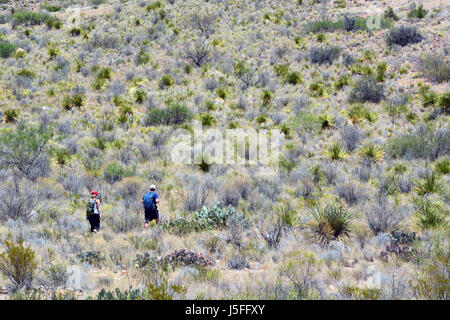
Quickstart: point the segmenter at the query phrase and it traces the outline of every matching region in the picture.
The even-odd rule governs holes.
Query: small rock
[[[379,234],[370,240],[370,243],[378,246],[382,246],[389,243],[391,240],[390,236],[387,234],[385,233],[381,233]]]
[[[346,252],[346,253],[350,252],[350,248],[346,246],[346,245],[341,242],[337,241],[331,241],[329,244],[328,248],[331,250],[335,250],[341,252],[339,253]]]

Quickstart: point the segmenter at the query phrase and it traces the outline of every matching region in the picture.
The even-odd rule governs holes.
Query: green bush
[[[40,156],[46,151],[46,146],[52,135],[51,129],[42,125],[38,127],[26,124],[22,124],[20,127],[12,129],[8,129],[0,131],[0,166],[10,168],[19,172],[32,180],[34,176],[33,172],[36,162],[40,160]]]
[[[103,171],[103,176],[105,180],[109,183],[113,183],[117,182],[121,180],[125,177],[129,175],[129,172],[122,166],[117,162],[115,161],[107,165]]]
[[[184,123],[192,119],[193,115],[187,106],[178,104],[173,104],[168,107],[164,108],[156,108],[150,109],[147,113],[144,121],[145,125],[179,125]]]
[[[441,156],[447,155],[449,151],[448,146],[450,143],[450,135],[448,130],[443,128],[435,131],[432,129],[422,124],[415,128],[411,134],[404,134],[390,139],[387,145],[387,153],[394,158],[419,159],[427,159],[434,160]]]
[[[18,25],[34,26],[37,25],[46,24],[50,28],[61,29],[62,23],[58,18],[46,13],[43,13],[31,11],[18,11],[13,14],[12,19],[12,26],[14,27]]]
[[[147,285],[146,290],[144,293],[146,299],[151,300],[172,300],[177,297],[185,295],[187,291],[187,287],[169,282],[166,276],[162,275],[158,282],[154,283],[150,281]]]
[[[419,67],[422,75],[428,79],[432,81],[440,83],[445,82],[450,80],[450,61],[447,55],[443,54],[425,54],[420,58],[420,62]]]
[[[302,83],[302,78],[300,72],[294,72],[296,71],[292,72],[291,72],[287,75],[286,80],[287,83],[294,85]]]
[[[366,76],[356,81],[354,86],[349,94],[348,100],[352,103],[355,102],[370,102],[379,103],[384,97],[384,88],[382,84],[379,84],[377,80],[373,77],[368,77]]]
[[[384,14],[384,18],[390,18],[396,21],[400,20],[399,19],[397,15],[395,13],[392,7],[387,7],[389,8],[385,9]]]
[[[339,47],[331,46],[327,46],[323,47],[312,47],[310,50],[309,57],[311,61],[311,62],[319,64],[326,64],[324,63],[332,64],[334,60],[338,58],[340,54],[341,50]]]
[[[174,85],[174,79],[172,75],[170,75],[166,74],[162,76],[159,83],[161,89],[162,88],[169,87],[173,85]]]
[[[424,9],[422,4],[420,4],[417,8],[415,2],[411,7],[410,10],[407,15],[408,18],[416,18],[421,19],[425,17],[428,11]]]
[[[280,274],[288,279],[292,284],[297,294],[297,298],[304,299],[312,296],[313,290],[314,277],[318,272],[318,268],[322,262],[315,256],[314,252],[309,252],[293,251],[288,254],[280,270]]]
[[[419,273],[416,273],[416,278],[409,282],[417,298],[431,300],[449,300],[450,296],[450,282],[448,274],[450,267],[450,253],[448,246],[437,243],[433,246],[432,254],[430,258],[423,268]]]
[[[12,53],[16,51],[16,46],[15,46],[7,41],[0,40],[0,57],[2,58],[6,58],[10,57]]]
[[[30,288],[35,274],[37,270],[37,262],[34,250],[24,245],[24,241],[20,238],[14,241],[11,236],[3,242],[6,248],[6,250],[0,254],[0,270],[8,279],[12,281],[17,288],[25,287],[28,289]]]

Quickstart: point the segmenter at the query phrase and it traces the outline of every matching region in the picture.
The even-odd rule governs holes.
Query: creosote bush
[[[409,26],[399,25],[401,26],[391,28],[387,34],[386,40],[389,45],[397,44],[395,45],[405,46],[409,44],[414,44],[419,42],[423,40],[424,36],[419,32],[416,26]]]
[[[15,285],[15,289],[19,289],[24,287],[28,290],[31,286],[32,282],[37,270],[37,261],[34,250],[24,244],[24,240],[20,238],[15,241],[10,235],[3,243],[5,247],[5,251],[0,254],[0,271]]]

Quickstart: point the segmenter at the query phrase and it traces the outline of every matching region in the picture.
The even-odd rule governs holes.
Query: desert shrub
[[[48,128],[44,126],[34,126],[23,123],[21,123],[14,130],[10,129],[5,129],[0,132],[0,166],[10,168],[19,172],[33,181],[36,177],[33,170],[37,166],[37,163],[42,160],[42,156],[46,150],[46,146],[52,135],[52,131]]]
[[[187,291],[187,287],[182,285],[173,283],[168,281],[167,276],[162,275],[159,280],[160,281],[154,282],[148,282],[145,293],[145,299],[152,300],[172,300],[177,298],[180,299],[185,295]]]
[[[139,66],[140,65],[145,65],[150,62],[151,58],[150,54],[147,53],[144,49],[140,49],[138,53],[136,55],[135,60],[135,64]]]
[[[210,61],[211,48],[209,46],[206,42],[199,41],[194,44],[187,45],[185,48],[184,54],[185,58],[191,61],[195,66],[200,67]]]
[[[205,205],[208,198],[212,190],[213,184],[211,179],[200,179],[194,176],[189,176],[185,182],[186,189],[188,192],[184,195],[183,193],[182,197],[184,201],[184,209],[191,212],[199,210]]]
[[[312,47],[310,50],[309,55],[310,59],[313,63],[322,64],[326,63],[331,64],[332,64],[334,60],[338,58],[341,50],[339,47],[327,46],[325,47]]]
[[[106,34],[99,32],[93,32],[91,35],[90,39],[90,43],[93,47],[97,48],[110,49],[115,49],[118,45],[120,38],[116,35],[110,34]]]
[[[130,207],[130,204],[138,200],[139,194],[142,188],[143,182],[139,179],[135,177],[128,177],[126,178],[125,178],[117,184],[117,193],[124,201],[125,207],[128,208]]]
[[[382,84],[379,84],[375,78],[370,76],[366,76],[356,80],[356,81],[354,86],[349,94],[348,100],[351,102],[370,102],[379,103],[384,97],[384,88]]]
[[[237,206],[242,198],[243,199],[248,200],[250,196],[251,192],[252,186],[250,182],[244,179],[236,179],[231,183],[223,188],[220,198],[221,202],[227,205]]]
[[[1,40],[0,41],[0,57],[2,58],[6,58],[10,57],[12,53],[16,51],[16,46],[7,41]]]
[[[101,266],[105,263],[106,259],[104,254],[100,251],[86,251],[78,254],[74,257],[73,261],[77,263],[84,263],[84,262],[96,267],[100,267]]]
[[[191,23],[193,27],[201,31],[201,33],[207,37],[212,33],[214,32],[214,26],[216,22],[217,18],[215,14],[197,12],[191,15]]]
[[[144,122],[146,126],[155,125],[179,125],[184,123],[188,121],[193,117],[192,113],[187,106],[179,104],[173,104],[163,109],[157,108],[150,109],[147,113]]]
[[[395,13],[392,7],[387,7],[384,12],[384,18],[390,18],[394,20],[394,21],[398,21],[399,19],[397,15]]]
[[[18,25],[25,25],[29,26],[38,25],[45,23],[45,22],[50,20],[54,17],[48,14],[31,11],[18,11],[13,14],[12,19],[12,26],[14,27]]]
[[[357,127],[353,125],[345,125],[341,132],[341,139],[344,146],[346,150],[350,152],[356,149],[358,146],[361,139],[361,134]]]
[[[365,196],[363,192],[362,191],[361,186],[355,184],[351,182],[348,182],[341,185],[337,186],[336,185],[335,191],[336,189],[336,193],[340,198],[344,199],[347,204],[351,206],[355,205],[361,201]]]
[[[387,153],[394,158],[415,159],[427,159],[434,160],[441,156],[446,156],[450,151],[449,147],[450,141],[450,131],[445,128],[434,130],[423,124],[420,124],[414,128],[413,132],[409,134],[405,134],[392,138],[387,145]]]
[[[97,6],[105,3],[107,1],[105,0],[91,0],[89,1],[91,5]]]
[[[245,257],[241,255],[236,255],[236,256],[229,260],[227,264],[227,268],[230,269],[238,270],[242,270],[246,268],[249,268],[249,264]]]
[[[255,70],[242,61],[239,61],[234,64],[234,72],[237,78],[241,80],[243,84],[242,88],[245,90],[249,87],[252,86],[257,86],[261,81],[261,74],[257,74]]]
[[[412,3],[410,6],[410,10],[407,15],[408,18],[416,18],[421,19],[425,17],[428,11],[423,8],[423,4],[420,4],[417,8],[415,3]]]
[[[283,232],[287,231],[293,227],[298,226],[298,220],[297,211],[288,203],[286,204],[282,204],[276,207],[274,214],[272,214],[271,218],[263,222],[261,221],[257,222],[256,227],[263,238],[267,244],[271,248],[277,248],[281,240]]]
[[[159,85],[161,89],[168,87],[173,86],[175,82],[173,76],[168,74],[166,74],[162,76],[160,80]]]
[[[419,67],[422,74],[426,78],[439,83],[446,82],[450,81],[450,62],[447,55],[440,53],[442,54],[426,54],[421,57]]]
[[[409,44],[414,44],[419,42],[423,40],[424,36],[420,34],[416,26],[406,26],[402,25],[400,26],[391,28],[387,34],[386,39],[388,45],[396,44],[401,46],[405,46]]]
[[[103,173],[103,177],[108,183],[113,184],[116,182],[120,181],[126,176],[130,175],[130,172],[120,164],[118,162],[114,161],[113,161],[104,168]]]
[[[448,222],[447,220],[448,210],[444,208],[438,203],[430,199],[426,198],[417,198],[414,200],[415,210],[416,208],[415,215],[417,220],[417,224],[423,229],[427,229],[444,226],[447,226]]]
[[[55,263],[57,264],[51,264],[46,268],[44,269],[44,273],[45,273],[47,277],[51,287],[53,290],[61,286],[65,286],[69,277],[69,275],[67,271],[67,269],[64,265],[60,263]]]
[[[314,221],[313,224],[313,229],[319,236],[322,241],[327,242],[334,239],[338,239],[348,235],[350,233],[350,229],[353,218],[353,214],[347,211],[342,204],[329,204],[324,208],[317,207],[311,210],[311,213]]]
[[[292,72],[291,72],[287,75],[286,80],[287,83],[294,85],[302,83],[302,78],[300,72],[294,72],[296,71]]]
[[[349,286],[345,286],[342,293],[347,297],[351,299],[362,300],[379,300],[382,292],[382,290],[377,288],[364,288]]]
[[[37,269],[37,260],[33,249],[24,245],[24,240],[21,238],[14,240],[10,235],[3,243],[6,248],[4,252],[0,253],[0,271],[14,284],[16,289],[24,287],[28,289],[30,288]]]
[[[284,262],[279,271],[281,275],[286,277],[290,280],[300,299],[310,297],[315,284],[314,276],[317,274],[321,261],[317,258],[313,252],[294,251],[287,254]]]
[[[385,197],[381,197],[377,199],[376,203],[369,208],[368,209],[365,214],[368,225],[371,231],[376,235],[380,233],[388,232],[396,229],[399,224],[406,216],[401,211],[398,205],[394,204]]]
[[[436,244],[433,249],[430,259],[419,273],[416,273],[415,278],[409,283],[413,289],[415,294],[419,299],[436,300],[448,300],[450,291],[449,275],[450,263],[450,253],[447,245]]]

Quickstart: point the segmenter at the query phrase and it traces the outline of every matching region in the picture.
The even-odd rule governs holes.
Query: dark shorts
[[[156,219],[159,219],[159,213],[157,207],[156,209],[144,208],[145,216],[145,222],[149,222]]]

